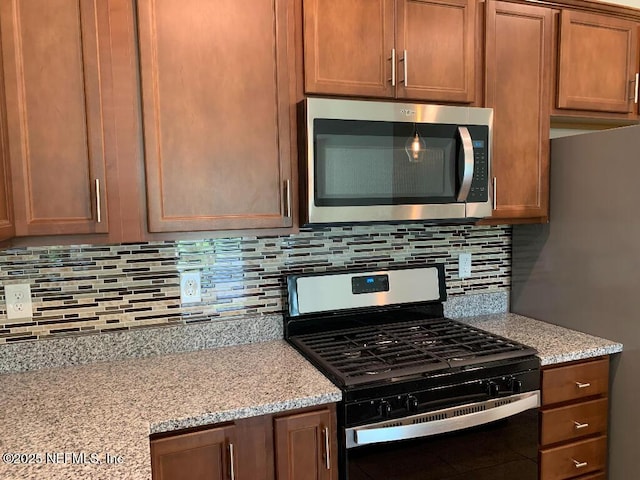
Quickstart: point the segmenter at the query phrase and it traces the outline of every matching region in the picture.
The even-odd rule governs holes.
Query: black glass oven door
[[[538,452],[538,409],[531,409],[508,418],[471,428],[420,439],[384,443],[349,449],[347,453],[347,480],[524,480],[538,480],[537,458]]]

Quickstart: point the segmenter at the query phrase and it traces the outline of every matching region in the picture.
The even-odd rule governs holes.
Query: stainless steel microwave
[[[329,224],[371,222],[398,222],[480,218],[490,216],[492,211],[492,188],[490,177],[493,110],[484,108],[320,98],[307,98],[302,105],[304,144],[300,171],[302,224]]]

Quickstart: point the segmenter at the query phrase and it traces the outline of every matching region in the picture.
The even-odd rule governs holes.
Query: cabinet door
[[[303,10],[304,18],[304,49],[305,89],[307,93],[332,94],[377,97],[394,97],[395,91],[392,80],[392,53],[394,38],[394,0],[304,0]]]
[[[276,476],[276,480],[337,480],[337,470],[335,442],[335,423],[329,410],[321,410],[282,417],[275,420]]]
[[[568,109],[626,113],[634,112],[635,75],[637,71],[637,24],[630,21],[595,14],[563,10],[561,14],[559,44],[557,107]]]
[[[487,5],[486,44],[486,106],[494,109],[492,168],[495,190],[494,218],[518,218],[547,217],[548,213],[550,92],[550,65],[552,50],[552,11],[546,8],[489,1]]]
[[[12,219],[12,202],[10,194],[10,186],[8,182],[9,171],[8,170],[8,158],[4,143],[0,144],[0,242],[10,239],[15,235],[15,231]]]
[[[10,177],[9,154],[7,149],[6,128],[6,117],[3,105],[0,105],[0,242],[10,239],[15,235],[15,231],[13,223],[13,204],[11,194]],[[2,59],[0,55],[0,98],[4,98],[4,83],[2,79]]]
[[[398,27],[396,45],[399,54],[397,97],[424,100],[470,103],[474,100],[475,70],[474,57],[476,0],[397,0],[397,23]]]
[[[142,86],[144,136],[149,230],[155,232],[284,227],[291,225],[291,147],[290,116],[295,110],[289,101],[292,84],[289,80],[291,52],[289,14],[290,2],[283,0],[220,0],[207,2],[192,0],[139,0],[138,4],[139,40]]]
[[[235,449],[235,426],[229,426],[209,429],[202,431],[168,437],[151,441],[152,480],[226,480],[233,477],[230,471],[237,471],[237,465],[234,461]]]
[[[101,42],[109,43],[101,33],[108,22],[107,2],[99,0],[0,0],[0,22],[7,108],[8,137],[17,235],[77,234],[107,232],[106,179],[103,102],[104,84],[109,78],[109,60],[100,54]]]

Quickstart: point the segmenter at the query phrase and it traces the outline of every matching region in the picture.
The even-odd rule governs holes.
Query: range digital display
[[[373,293],[389,291],[389,277],[385,274],[380,275],[372,275],[352,277],[351,281],[352,285],[352,293],[356,294]]]

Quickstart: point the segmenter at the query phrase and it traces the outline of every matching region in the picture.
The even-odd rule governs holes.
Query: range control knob
[[[487,385],[488,392],[490,396],[498,396],[500,392],[500,386],[496,383],[492,381],[489,381]]]
[[[378,407],[378,411],[379,415],[386,418],[390,415],[392,408],[390,403],[384,400],[383,400],[379,403]]]
[[[414,396],[409,394],[406,400],[407,409],[413,412],[417,411],[418,407],[418,399]]]
[[[520,393],[522,390],[522,381],[518,379],[514,378],[511,381],[511,388],[514,393]]]

